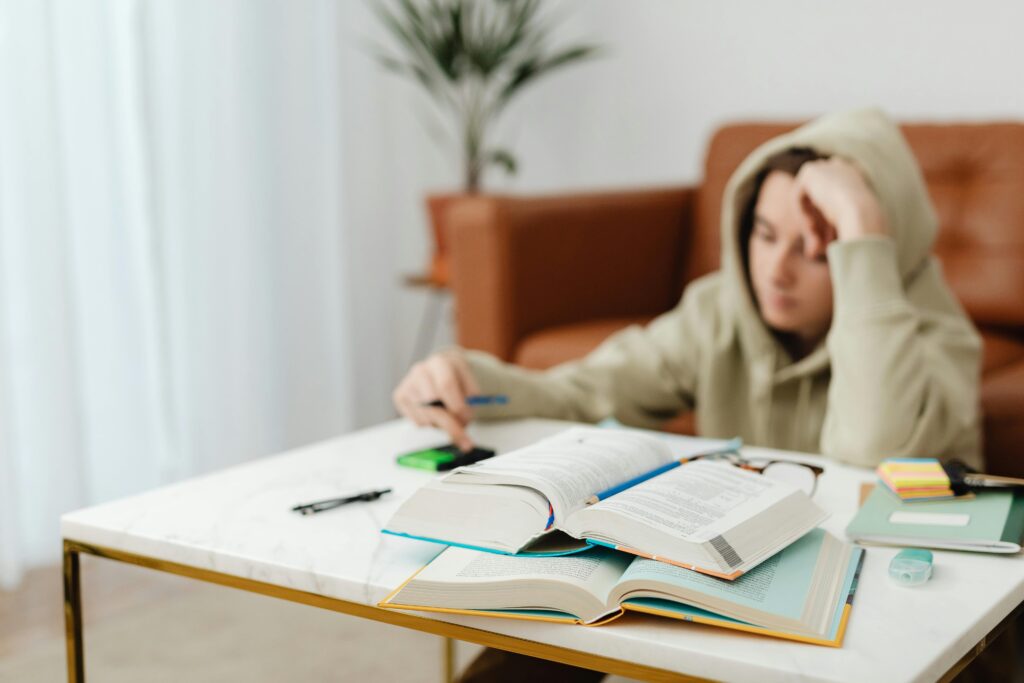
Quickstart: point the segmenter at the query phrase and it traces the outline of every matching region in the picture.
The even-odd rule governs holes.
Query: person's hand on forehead
[[[812,259],[823,254],[829,243],[835,240],[848,240],[870,235],[887,235],[888,229],[883,210],[875,194],[860,171],[851,163],[838,157],[805,162],[797,174],[795,187],[801,206],[810,219],[808,231],[804,238],[804,253]]]

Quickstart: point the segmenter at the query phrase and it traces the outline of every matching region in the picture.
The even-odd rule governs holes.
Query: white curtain
[[[26,567],[58,559],[59,513],[344,431],[353,426],[351,316],[342,209],[341,122],[343,93],[338,8],[335,1],[184,0],[0,0],[0,587],[13,585]]]

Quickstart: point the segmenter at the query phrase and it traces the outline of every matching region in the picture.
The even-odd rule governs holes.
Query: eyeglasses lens
[[[815,473],[809,468],[799,464],[784,462],[772,462],[763,471],[763,475],[772,479],[786,482],[803,491],[809,495],[813,494],[816,483]]]

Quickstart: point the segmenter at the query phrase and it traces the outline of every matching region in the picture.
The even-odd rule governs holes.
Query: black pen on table
[[[391,488],[367,491],[349,496],[323,500],[294,506],[291,510],[306,515],[313,514],[338,507],[349,503],[376,500],[385,494],[391,492]]]

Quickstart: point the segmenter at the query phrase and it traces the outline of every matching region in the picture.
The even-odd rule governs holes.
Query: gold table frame
[[[65,539],[63,543],[63,573],[65,625],[68,683],[85,683],[80,571],[80,555],[85,554],[260,594],[445,637],[445,674],[448,681],[452,680],[454,669],[453,640],[459,640],[530,656],[638,679],[657,682],[700,683],[707,680],[657,668],[515,637],[339,599],[122,551]],[[1023,603],[1018,606],[950,668],[939,680],[945,683],[951,680],[1007,628],[1024,610]]]

